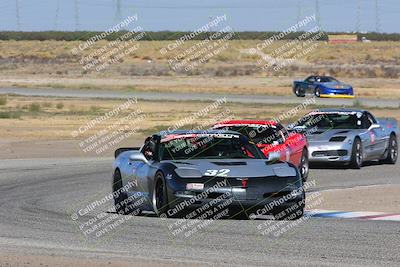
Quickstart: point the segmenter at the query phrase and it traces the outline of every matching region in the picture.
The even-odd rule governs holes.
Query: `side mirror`
[[[307,129],[306,126],[303,125],[299,126],[292,125],[291,127],[287,127],[288,130],[292,132],[302,133],[303,132]]]
[[[269,152],[267,155],[267,159],[269,162],[273,162],[278,161],[280,160],[280,156],[281,156],[279,152]]]
[[[382,127],[378,124],[373,124],[367,129],[370,130],[381,128]]]
[[[149,164],[149,163],[146,157],[141,153],[134,153],[130,155],[129,158],[130,161],[140,161],[146,163],[144,164]]]

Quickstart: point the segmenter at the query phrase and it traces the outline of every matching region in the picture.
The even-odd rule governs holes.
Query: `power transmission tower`
[[[303,14],[302,7],[302,2],[303,1],[299,0],[297,2],[297,21],[298,23],[301,19],[303,15],[302,12]]]
[[[79,5],[78,0],[76,0],[74,1],[75,13],[75,31],[78,31],[80,27],[79,22]]]
[[[55,21],[54,22],[54,30],[57,30],[58,28],[58,24],[59,14],[60,4],[59,0],[57,0],[56,5]]]
[[[356,24],[356,32],[361,32],[361,0],[357,0],[357,7]]]
[[[116,8],[115,19],[114,17],[115,22],[118,22],[122,20],[121,4],[121,0],[116,0]]]
[[[19,5],[19,1],[17,0],[15,1],[16,7],[16,13],[17,27],[17,31],[20,31],[20,18]]]
[[[376,32],[380,32],[381,25],[380,24],[380,14],[379,9],[378,0],[375,0],[375,23],[376,23],[375,27]]]
[[[319,0],[316,0],[315,3],[315,7],[316,19],[317,25],[320,29],[322,28],[321,24],[320,9],[319,4]]]

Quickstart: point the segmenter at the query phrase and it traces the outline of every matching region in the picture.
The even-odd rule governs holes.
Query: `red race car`
[[[250,120],[232,120],[218,123],[213,126],[213,129],[223,129],[236,131],[245,135],[257,145],[270,160],[274,159],[278,160],[286,161],[298,166],[302,177],[304,181],[307,179],[309,170],[308,153],[308,145],[306,137],[302,134],[289,132],[280,124],[274,121]]]

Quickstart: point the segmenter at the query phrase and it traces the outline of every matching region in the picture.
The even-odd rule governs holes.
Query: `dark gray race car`
[[[121,148],[115,152],[113,187],[116,211],[122,214],[146,211],[153,211],[160,216],[165,217],[185,216],[187,218],[213,218],[228,217],[247,218],[260,215],[273,215],[279,219],[297,219],[303,215],[305,196],[299,171],[293,164],[277,161],[267,160],[261,151],[244,136],[236,132],[216,130],[204,131],[177,131],[166,134],[159,133],[147,138],[142,148]]]

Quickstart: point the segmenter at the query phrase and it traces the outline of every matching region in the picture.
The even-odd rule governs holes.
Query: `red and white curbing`
[[[307,216],[316,217],[328,218],[332,218],[355,219],[368,220],[385,221],[400,221],[400,213],[395,213],[373,212],[366,212],[362,211],[350,212],[339,211],[329,210],[320,210],[316,209],[314,210],[309,210],[305,212],[306,217]]]

